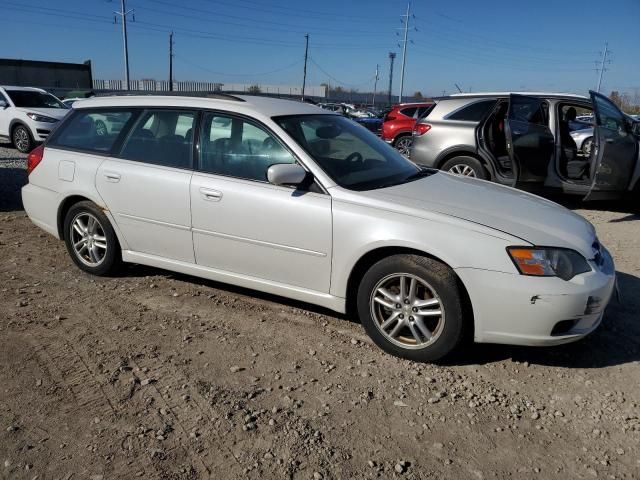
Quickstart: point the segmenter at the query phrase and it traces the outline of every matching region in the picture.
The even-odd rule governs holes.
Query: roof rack
[[[126,96],[143,96],[172,97],[172,96],[179,97],[194,97],[216,99],[237,101],[242,103],[246,101],[240,97],[224,93],[196,92],[165,92],[133,91],[114,91],[112,92],[101,92],[94,95],[97,97]]]

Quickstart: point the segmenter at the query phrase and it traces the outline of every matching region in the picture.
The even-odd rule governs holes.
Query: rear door
[[[555,140],[549,127],[548,112],[548,105],[544,99],[515,94],[511,94],[505,130],[507,142],[507,148],[512,164],[514,186],[525,187],[545,182],[549,164],[553,160]]]
[[[125,142],[118,156],[108,158],[100,165],[96,178],[96,187],[110,210],[131,251],[137,252],[190,263],[194,263],[191,227],[190,196],[189,190],[192,173],[193,144],[192,139],[195,126],[196,113],[188,110],[172,109],[149,109],[142,113]]]
[[[594,144],[592,156],[591,170],[592,186],[584,200],[591,200],[615,197],[627,190],[634,170],[637,157],[638,143],[635,136],[631,132],[630,126],[624,115],[614,103],[604,96],[594,91],[590,91],[595,113]]]

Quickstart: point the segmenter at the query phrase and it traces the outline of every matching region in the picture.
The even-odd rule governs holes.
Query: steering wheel
[[[363,156],[358,152],[354,152],[350,154],[345,158],[345,161],[350,162],[363,162],[364,160]]]

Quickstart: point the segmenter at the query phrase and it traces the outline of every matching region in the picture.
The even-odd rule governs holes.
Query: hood
[[[25,113],[34,113],[46,116],[60,120],[66,116],[71,110],[70,109],[54,108],[28,108],[20,107],[16,109]]]
[[[588,259],[592,259],[594,254],[592,245],[595,240],[595,228],[582,217],[555,203],[532,194],[486,181],[463,177],[442,172],[438,172],[430,176],[401,185],[361,193],[383,200],[411,209],[420,209],[455,217],[479,224],[520,238],[526,242],[538,246],[562,247],[577,250]]]

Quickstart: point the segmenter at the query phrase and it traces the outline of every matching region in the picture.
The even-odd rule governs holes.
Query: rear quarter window
[[[133,117],[134,112],[130,110],[122,111],[77,110],[68,121],[61,125],[47,145],[54,147],[104,154],[111,152],[118,138]]]
[[[484,100],[472,103],[461,108],[448,115],[446,119],[451,120],[466,121],[479,122],[495,104],[495,100]]]

